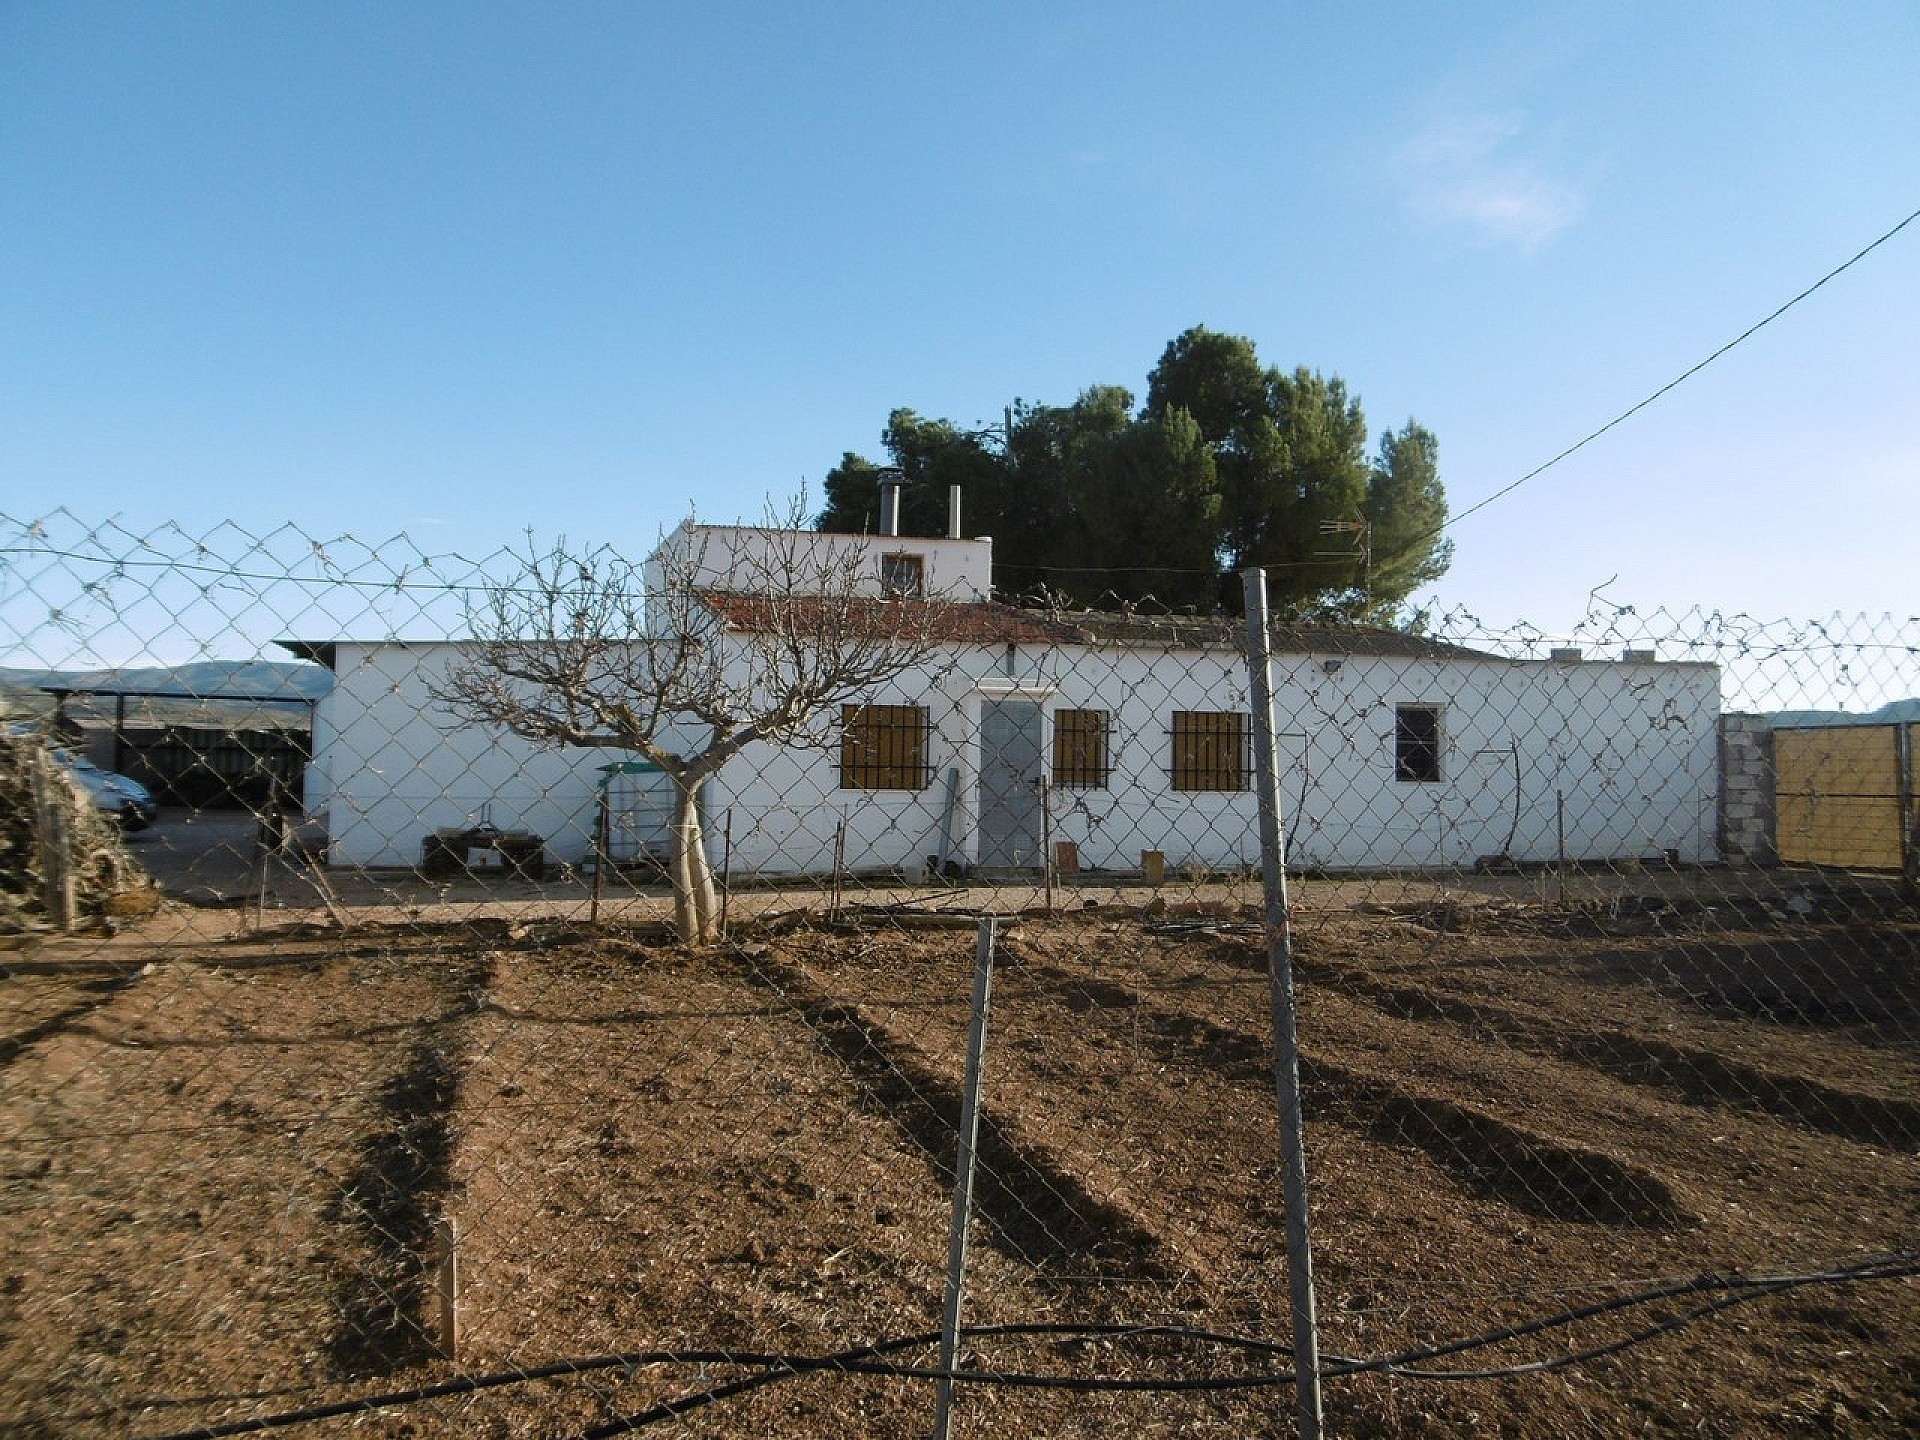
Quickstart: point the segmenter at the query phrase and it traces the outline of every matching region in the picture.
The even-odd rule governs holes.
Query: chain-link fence
[[[738,559],[692,566],[704,629],[670,619],[569,649],[567,629],[486,633],[490,601],[540,591],[524,557],[433,558],[407,543],[93,525],[66,514],[0,521],[0,805],[0,1426],[22,1435],[314,1434],[932,1434],[943,1376],[955,1435],[1292,1434],[1295,1378],[1249,666],[1238,621],[999,604],[965,588],[977,541],[875,541],[879,597],[771,606]],[[1441,615],[1408,632],[1282,624],[1271,633],[1326,1431],[1333,1435],[1904,1434],[1920,1428],[1920,917],[1914,897],[1918,621],[1887,616],[1790,625],[1708,613],[1642,615],[1595,597],[1578,632],[1556,637]],[[629,745],[576,745],[474,718],[475,696],[561,695],[557,714],[621,727],[589,680],[693,674],[698,703]],[[877,640],[895,648],[776,735],[687,770],[772,683]],[[951,1245],[963,1116],[977,1122],[966,1263]],[[981,917],[996,916],[990,1008],[975,987]],[[687,901],[691,844],[712,876],[711,925]]]

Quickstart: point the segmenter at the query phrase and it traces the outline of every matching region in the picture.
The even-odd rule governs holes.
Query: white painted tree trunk
[[[709,944],[718,938],[718,896],[714,878],[705,851],[697,797],[703,780],[687,785],[676,779],[669,869],[674,892],[675,927],[683,943]]]

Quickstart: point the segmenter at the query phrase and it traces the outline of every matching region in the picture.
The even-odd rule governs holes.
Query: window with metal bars
[[[930,783],[931,773],[928,764],[929,716],[925,706],[843,704],[839,787],[847,789],[882,789],[921,790]]]
[[[1246,789],[1249,767],[1247,751],[1247,716],[1239,712],[1173,712],[1171,781],[1174,791],[1238,791]]]
[[[1096,709],[1059,709],[1054,712],[1053,745],[1051,784],[1072,788],[1103,789],[1107,787],[1110,771],[1109,748],[1110,712]]]
[[[1415,782],[1438,782],[1441,778],[1441,711],[1439,706],[1427,704],[1405,704],[1396,706],[1395,741],[1395,775],[1397,780]]]

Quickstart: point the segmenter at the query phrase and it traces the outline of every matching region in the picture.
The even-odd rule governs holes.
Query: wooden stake
[[[270,848],[267,819],[263,816],[256,818],[254,851],[250,887],[252,891],[253,929],[258,930],[264,928],[268,883]]]
[[[592,879],[589,922],[592,927],[598,926],[605,871],[610,861],[610,799],[608,785],[603,781],[599,798],[595,837],[594,871]]]
[[[459,1290],[456,1223],[450,1218],[442,1218],[436,1222],[434,1229],[437,1258],[437,1276],[438,1324],[436,1347],[441,1357],[450,1361],[458,1360],[459,1340]]]
[[[723,833],[723,860],[721,880],[720,937],[724,940],[728,932],[728,918],[731,884],[732,821],[733,811],[730,806],[725,813]]]
[[[1049,781],[1043,776],[1039,784],[1043,823],[1042,854],[1047,913],[1054,914],[1055,902],[1056,867],[1054,852]]]
[[[62,933],[72,933],[77,917],[75,881],[72,866],[71,791],[54,774],[52,758],[36,750],[30,763],[31,783],[34,796],[36,817],[35,832],[43,882],[43,896],[50,924]]]
[[[843,816],[836,827],[829,920],[836,923],[840,916],[843,900],[843,884],[846,838],[846,821]]]

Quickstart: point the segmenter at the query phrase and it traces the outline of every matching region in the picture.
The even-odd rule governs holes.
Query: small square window
[[[924,593],[924,558],[918,554],[895,553],[884,555],[881,560],[881,584],[884,595],[897,598],[921,598]]]
[[[1395,776],[1397,780],[1412,782],[1438,782],[1441,778],[1441,710],[1437,705],[1398,705],[1396,709],[1395,740]]]

